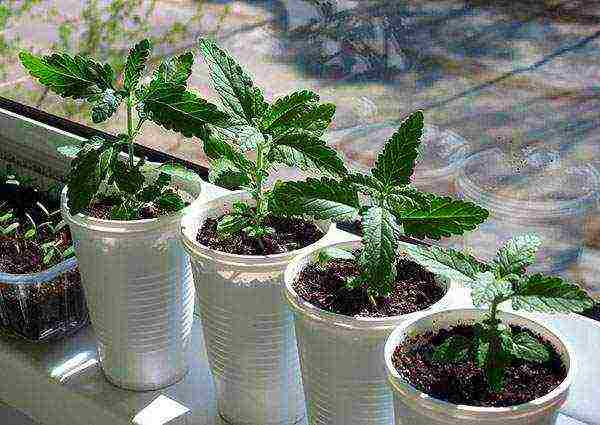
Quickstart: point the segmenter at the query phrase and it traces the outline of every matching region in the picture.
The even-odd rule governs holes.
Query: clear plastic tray
[[[38,342],[60,338],[74,332],[88,324],[89,319],[76,259],[73,257],[62,262],[43,272],[19,275],[0,273],[0,326],[30,341]]]
[[[585,219],[596,203],[600,179],[594,167],[588,164],[569,161],[558,151],[542,147],[526,147],[518,151],[504,151],[499,148],[489,149],[471,157],[459,173],[457,180],[458,195],[490,210],[490,218],[476,230],[465,235],[464,243],[484,258],[491,258],[500,244],[512,236],[525,233],[537,233],[544,243],[538,254],[538,263],[530,270],[544,272],[561,272],[577,261],[582,249]]]

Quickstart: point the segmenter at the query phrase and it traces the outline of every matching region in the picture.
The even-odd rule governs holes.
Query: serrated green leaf
[[[429,194],[429,199],[427,204],[418,206],[417,208],[398,211],[394,210],[394,214],[398,222],[402,224],[406,235],[418,238],[426,237],[438,240],[442,237],[449,237],[453,235],[461,235],[466,231],[473,230],[480,224],[486,220],[489,214],[488,211],[472,203],[453,199],[449,197],[441,197]]]
[[[226,139],[234,141],[242,151],[255,151],[259,143],[264,143],[265,139],[261,132],[254,127],[241,124],[243,125],[236,125],[225,128],[214,128],[213,130],[221,135]]]
[[[163,175],[163,180],[162,187],[170,183],[170,178],[175,177],[192,182],[200,183],[202,180],[198,174],[191,170],[181,165],[173,163],[164,163],[159,166],[158,170],[161,174],[159,176]],[[165,178],[169,177],[168,182]]]
[[[372,171],[372,175],[389,187],[408,184],[413,173],[416,159],[418,154],[418,148],[423,131],[423,123],[424,117],[422,111],[416,111],[403,121],[400,127],[386,143],[383,150],[378,156]]]
[[[30,228],[24,235],[25,240],[26,239],[30,239],[36,236],[36,230],[34,228]]]
[[[64,250],[61,255],[63,259],[69,258],[75,255],[74,247],[72,246],[70,246]]]
[[[18,222],[15,222],[6,227],[7,228],[2,229],[2,233],[5,235],[8,235],[16,230],[20,225]]]
[[[247,174],[241,171],[229,160],[225,158],[218,158],[220,159],[210,161],[210,168],[208,177],[210,182],[218,186],[231,190],[236,190],[243,186],[246,186],[250,184],[250,180]]]
[[[260,122],[260,129],[267,131],[271,128],[288,122],[296,118],[309,110],[309,108],[318,102],[319,96],[315,93],[309,90],[299,90],[275,100],[273,104],[266,110]]]
[[[315,137],[320,137],[324,134],[326,129],[330,126],[336,111],[336,105],[329,103],[310,106],[306,112],[293,119],[270,128],[269,132],[274,135],[276,141],[290,134],[301,130]]]
[[[161,192],[161,188],[155,185],[150,185],[145,187],[135,195],[137,199],[142,202],[152,202],[156,200],[160,196]]]
[[[513,347],[513,355],[518,358],[528,361],[539,363],[544,363],[550,360],[550,352],[546,346],[538,341],[538,340],[526,332],[522,332],[512,337]]]
[[[55,93],[66,98],[83,99],[113,88],[114,72],[108,64],[100,64],[89,58],[78,55],[72,56],[66,53],[55,53],[49,56],[39,57],[22,50],[19,55],[22,64],[35,79]]]
[[[217,233],[220,235],[228,235],[240,231],[244,229],[252,224],[252,219],[247,216],[236,214],[228,214],[221,218],[217,224]]]
[[[130,194],[134,194],[138,191],[141,190],[145,180],[143,173],[137,169],[130,169],[126,163],[122,161],[116,161],[112,169],[117,187],[122,191]]]
[[[358,261],[361,269],[361,281],[369,283],[369,291],[380,296],[386,296],[392,289],[392,285],[395,280],[396,274],[395,260],[396,250],[396,237],[399,232],[398,226],[392,214],[384,208],[375,206],[368,209],[362,217],[361,223],[363,232],[363,250]]]
[[[328,247],[323,249],[322,249],[317,252],[315,261],[320,264],[323,265],[327,264],[330,260],[335,259],[351,260],[355,259],[354,255],[350,252],[344,249],[333,247]]]
[[[506,242],[498,251],[494,264],[497,271],[503,276],[513,273],[517,273],[522,272],[524,268],[535,263],[536,258],[536,254],[541,244],[541,240],[535,234],[525,234],[513,238]]]
[[[105,121],[111,117],[117,110],[122,100],[122,98],[111,89],[108,89],[102,93],[92,96],[88,100],[92,103],[91,110],[91,118],[94,123],[100,123]]]
[[[434,246],[426,247],[400,242],[400,249],[408,254],[411,260],[419,264],[434,274],[442,276],[453,281],[459,281],[468,286],[472,287],[479,273],[489,270],[488,266],[469,255],[447,248],[438,247]]]
[[[346,183],[354,186],[358,192],[360,192],[374,198],[378,197],[385,189],[383,185],[380,181],[373,177],[362,173],[351,172],[344,176],[343,181]]]
[[[593,301],[589,295],[578,285],[567,282],[558,277],[551,277],[540,274],[534,274],[519,284],[512,299],[512,309],[545,313],[557,313],[580,312],[593,306]]]
[[[510,297],[513,292],[511,283],[501,279],[497,279],[492,272],[488,271],[486,272],[478,273],[472,289],[471,296],[474,306],[478,308],[485,305],[489,305],[499,299]]]
[[[237,148],[218,138],[214,137],[205,138],[203,146],[204,151],[208,158],[215,160],[222,158],[229,160],[233,165],[241,171],[248,173],[254,168],[254,164],[247,159],[242,152],[240,152]]]
[[[309,178],[304,181],[277,182],[273,190],[270,206],[272,210],[280,215],[291,216],[308,216],[318,219],[329,219],[336,221],[355,220],[358,216],[359,201],[356,192],[349,186],[331,178],[324,177],[319,179]]]
[[[432,355],[432,360],[436,362],[445,363],[449,363],[465,361],[468,359],[471,342],[470,340],[463,336],[458,335],[456,336],[452,336],[446,339],[443,343],[436,347]]]
[[[12,219],[14,216],[14,214],[12,212],[8,212],[0,216],[0,223],[3,223],[7,221]]]
[[[150,40],[144,39],[139,42],[132,48],[129,51],[124,70],[124,76],[123,83],[125,90],[129,92],[135,89],[138,84],[146,65],[148,59],[152,50],[152,44]]]
[[[280,163],[293,167],[297,167],[303,170],[312,170],[327,174],[334,176],[342,176],[346,174],[347,170],[343,160],[335,150],[329,146],[322,140],[304,133],[296,133],[288,135],[284,138],[279,140],[269,153],[269,162]]]
[[[168,83],[176,85],[181,85],[185,86],[192,72],[192,68],[194,60],[194,56],[192,52],[188,52],[181,55],[169,59],[161,63],[154,73],[153,78],[154,79],[163,83]]]
[[[168,190],[164,192],[156,199],[155,204],[161,209],[168,212],[177,212],[185,208],[185,204],[180,195],[172,191]]]
[[[183,86],[169,83],[160,83],[154,80],[148,88],[143,99],[138,106],[139,110],[151,120],[169,130],[177,131],[186,137],[196,136],[204,139],[207,135],[207,125],[227,126],[228,115],[220,111],[217,107],[189,91]]]
[[[109,171],[111,162],[110,158],[114,156],[113,147],[110,143],[103,141],[94,141],[91,143],[86,144],[72,161],[71,165],[71,169],[67,178],[67,185],[69,189],[68,206],[72,215],[79,213],[89,206],[90,203],[98,191],[100,184]]]
[[[111,208],[110,219],[115,220],[132,220],[134,216],[134,211],[125,204],[119,204],[121,205],[116,205]]]
[[[209,67],[211,80],[215,89],[219,95],[226,111],[234,115],[239,120],[250,125],[254,125],[254,119],[259,117],[255,108],[258,103],[255,97],[256,93],[252,79],[234,59],[217,45],[213,40],[205,39],[198,40],[200,50]]]

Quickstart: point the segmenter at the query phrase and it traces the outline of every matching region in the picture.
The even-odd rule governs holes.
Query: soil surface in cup
[[[315,223],[298,218],[287,218],[268,216],[265,221],[265,225],[273,229],[272,233],[263,237],[260,241],[249,236],[242,230],[222,238],[217,232],[217,223],[223,216],[216,218],[208,218],[198,232],[196,239],[201,244],[215,250],[232,254],[245,255],[268,255],[279,254],[301,249],[314,243],[321,239],[325,234]]]
[[[448,330],[441,330],[436,333],[429,332],[411,337],[398,346],[393,354],[392,361],[398,372],[417,389],[435,398],[455,404],[484,407],[503,407],[512,406],[528,402],[547,394],[557,387],[566,378],[567,372],[559,356],[550,344],[528,330],[518,327],[511,327],[512,332],[527,332],[546,345],[551,354],[549,361],[542,364],[513,358],[506,369],[503,391],[495,393],[490,391],[485,376],[483,368],[477,367],[472,359],[448,363],[437,362],[432,359],[433,350],[452,336],[463,336],[472,340],[474,332],[473,325],[460,325]]]
[[[375,297],[376,306],[372,303],[368,296],[366,287],[361,287],[350,289],[345,286],[348,279],[359,275],[360,271],[354,259],[330,259],[324,264],[312,263],[307,265],[301,272],[293,284],[294,288],[300,297],[315,306],[329,312],[355,317],[388,317],[412,313],[429,307],[441,299],[445,293],[445,289],[436,282],[434,275],[412,261],[400,258],[396,264],[397,276],[392,293],[386,297]],[[356,250],[355,257],[360,254]]]
[[[112,208],[118,204],[118,201],[113,197],[102,197],[93,201],[88,208],[83,211],[85,215],[99,219],[108,220],[112,220],[111,215]],[[134,220],[151,219],[166,216],[173,214],[171,211],[165,211],[153,203],[148,203],[139,209],[136,213]],[[186,207],[191,203],[188,196],[185,192],[172,188],[184,199],[184,203]]]

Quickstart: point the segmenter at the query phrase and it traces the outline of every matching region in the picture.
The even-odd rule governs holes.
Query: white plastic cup
[[[99,361],[106,378],[115,385],[130,390],[155,390],[171,385],[184,377],[188,369],[186,358],[193,321],[194,303],[194,288],[189,259],[177,238],[181,216],[195,203],[178,213],[160,218],[126,221],[103,220],[78,214],[72,217],[67,206],[68,186],[62,192],[62,215],[70,227],[92,324],[96,334]],[[173,182],[197,199],[201,185],[174,177]]]
[[[268,256],[237,255],[213,250],[196,242],[196,234],[207,218],[218,218],[236,201],[253,202],[247,193],[239,191],[216,198],[182,219],[181,236],[185,248],[190,256],[200,311],[209,364],[215,381],[218,412],[225,422],[238,425],[289,425],[299,423],[305,416],[305,408],[292,315],[281,296],[284,270],[292,258],[318,246],[322,240],[301,250]],[[331,223],[316,223],[327,233]]]
[[[441,329],[449,329],[458,324],[467,324],[482,320],[486,311],[477,309],[455,309],[429,314],[404,322],[392,332],[385,345],[385,365],[391,390],[394,396],[395,425],[552,425],[556,423],[560,407],[565,403],[572,383],[576,374],[576,361],[574,351],[564,337],[549,327],[531,319],[508,312],[500,312],[499,317],[506,325],[516,325],[530,330],[539,335],[547,341],[556,349],[567,369],[567,377],[559,386],[546,395],[527,403],[508,407],[478,407],[448,403],[434,398],[416,389],[399,374],[392,362],[392,357],[395,350],[407,337],[430,331],[435,332]]]
[[[309,422],[312,425],[386,425],[393,423],[392,395],[387,384],[385,367],[382,362],[385,341],[394,328],[402,322],[423,314],[423,311],[405,315],[382,318],[351,317],[321,310],[301,298],[294,289],[293,284],[299,274],[309,263],[313,262],[318,250],[296,257],[285,272],[285,297],[293,312]],[[452,284],[447,284],[445,296],[425,311],[442,309],[450,305]],[[334,243],[329,246],[353,250],[361,247],[361,241]]]

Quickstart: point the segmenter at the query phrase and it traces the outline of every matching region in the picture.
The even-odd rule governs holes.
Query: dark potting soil
[[[397,277],[391,294],[386,297],[377,297],[375,306],[369,299],[366,288],[362,287],[351,289],[346,288],[345,283],[347,278],[359,275],[359,270],[355,260],[345,259],[331,259],[325,265],[311,264],[304,268],[294,283],[294,288],[300,297],[317,307],[330,312],[356,317],[387,317],[412,313],[427,308],[441,299],[446,291],[435,281],[435,276],[419,265],[401,257],[396,263]]]
[[[241,230],[232,235],[221,237],[217,234],[217,224],[221,217],[217,218],[208,218],[198,232],[196,239],[201,244],[222,252],[241,255],[266,255],[279,254],[303,248],[316,242],[324,236],[324,232],[313,223],[299,218],[285,218],[269,216],[265,220],[265,225],[273,229],[272,234],[263,237],[261,241],[250,237]]]
[[[28,339],[35,341],[50,339],[54,336],[62,336],[85,326],[88,322],[88,314],[78,269],[74,269],[57,276],[54,280],[37,285],[12,285],[0,283],[0,323],[4,327],[10,329]]]
[[[113,198],[108,197],[95,200],[84,212],[88,216],[100,219],[107,220],[111,220],[111,209],[117,204]],[[152,204],[149,204],[140,209],[135,219],[137,220],[146,219],[151,219],[171,215],[172,212],[162,210],[162,209]],[[190,201],[185,201],[184,203],[186,207],[190,205]]]
[[[436,333],[430,332],[414,336],[408,339],[395,350],[392,361],[398,372],[417,389],[435,398],[455,404],[486,407],[504,407],[522,404],[543,396],[555,389],[566,377],[566,370],[559,356],[550,344],[528,330],[517,327],[511,327],[513,332],[528,332],[551,350],[551,360],[544,364],[516,359],[506,368],[504,387],[502,391],[497,393],[490,393],[483,369],[476,367],[472,360],[449,363],[442,363],[431,360],[433,350],[451,336],[461,335],[470,339],[473,337],[473,327],[468,325],[460,325],[448,330],[441,330]]]

